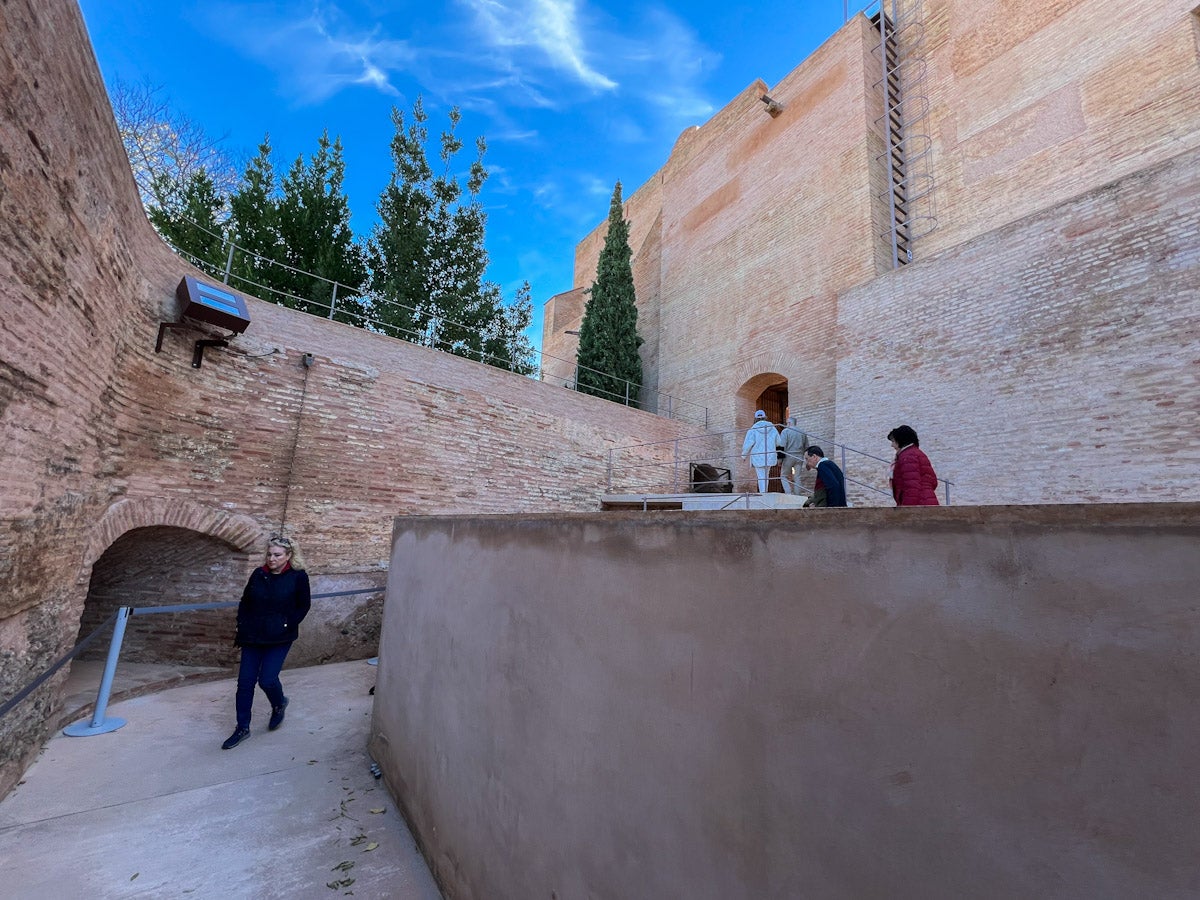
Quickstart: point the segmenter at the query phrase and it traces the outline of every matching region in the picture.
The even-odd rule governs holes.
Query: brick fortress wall
[[[887,431],[904,420],[914,425],[940,476],[954,481],[955,503],[1110,502],[1200,500],[1195,447],[1200,412],[1200,153],[1195,150],[840,295],[837,426],[840,441],[885,455]],[[852,475],[884,486],[885,465],[851,459]]]
[[[159,322],[176,320],[174,289],[189,269],[162,244],[144,217],[77,6],[68,0],[16,0],[4,7],[0,54],[0,428],[5,460],[0,479],[0,696],[10,697],[76,642],[93,578],[96,590],[86,613],[89,624],[120,603],[235,599],[270,530],[283,526],[303,542],[317,592],[382,585],[393,518],[397,514],[595,509],[608,482],[608,448],[670,439],[693,431],[684,425],[412,345],[250,299],[251,328],[225,349],[209,349],[199,370],[190,366],[196,331],[169,331],[160,354],[153,351]],[[324,603],[315,608],[291,661],[300,663],[373,654],[381,594]],[[65,670],[0,721],[0,796],[5,792],[46,737]],[[156,632],[164,651],[191,663],[206,644],[217,658],[228,658],[229,612],[219,633],[198,640],[193,619],[180,626],[173,615],[137,623]],[[670,451],[652,447],[631,455],[655,460]],[[146,636],[133,635],[135,656],[145,651]]]
[[[1112,440],[1091,434],[1090,419],[1123,424],[1110,432],[1137,438],[1151,458],[1151,495],[1177,500],[1196,496],[1188,481],[1168,474],[1194,461],[1174,437],[1200,407],[1194,379],[1179,362],[1196,358],[1194,253],[1199,242],[1179,204],[1136,201],[1144,179],[1153,197],[1169,179],[1160,168],[1180,166],[1186,195],[1189,152],[1200,145],[1199,20],[1187,3],[1141,0],[1116,8],[1096,2],[987,4],[972,0],[904,0],[901,18],[915,16],[913,59],[924,77],[909,100],[930,140],[935,230],[916,244],[916,263],[934,266],[922,276],[891,273],[880,252],[880,140],[872,124],[879,114],[877,34],[859,15],[768,92],[786,107],[779,119],[768,119],[758,99],[766,84],[752,84],[709,121],[683,134],[662,169],[631,197],[626,209],[636,229],[661,221],[654,266],[634,260],[641,320],[656,322],[656,363],[647,366],[663,390],[703,400],[718,427],[744,428],[758,390],[786,378],[793,412],[807,431],[884,457],[891,453],[881,435],[908,415],[948,453],[942,468],[974,483],[958,500],[988,503],[1141,499],[1146,493],[1079,450],[1112,451]],[[1051,450],[1065,474],[1032,491],[1012,489],[1019,479],[1008,464],[987,475],[980,467],[997,465],[994,452],[980,453],[985,434],[1004,444]],[[955,385],[930,378],[933,358],[1003,371],[1003,382],[980,378]],[[580,241],[576,255],[576,287],[594,272],[604,225]],[[1031,338],[1016,310],[1042,320],[1041,303],[1051,304],[1054,334]],[[1037,242],[1084,215],[1095,241],[1066,233],[1044,245]],[[921,366],[895,366],[887,358],[900,338]],[[545,324],[547,347],[573,322],[558,313]],[[1113,365],[1126,387],[1106,390],[1095,380]],[[1010,356],[993,358],[995,330],[1002,322],[1012,327],[1000,339]],[[925,323],[910,322],[909,308],[925,313]],[[1007,367],[1014,353],[1023,361],[1018,372]],[[1138,323],[1133,335],[1111,323]],[[1155,274],[1156,252],[1170,263]],[[1058,332],[1085,336],[1059,341]]]

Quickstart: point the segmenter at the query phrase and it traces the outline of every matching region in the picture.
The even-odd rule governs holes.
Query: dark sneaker
[[[271,716],[268,725],[268,730],[272,731],[278,728],[284,722],[286,708],[288,704],[288,699],[284,697],[281,705],[277,707],[273,707]]]
[[[228,750],[235,747],[250,736],[250,729],[238,727],[222,745],[222,749]]]

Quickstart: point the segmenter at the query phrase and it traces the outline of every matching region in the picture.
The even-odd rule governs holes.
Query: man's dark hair
[[[919,447],[919,441],[918,436],[914,429],[907,425],[902,425],[893,429],[886,437],[890,440],[895,440],[900,447],[904,447],[911,444]]]
[[[816,445],[811,445],[805,451],[805,455],[815,455],[823,458],[825,455],[821,447]]]

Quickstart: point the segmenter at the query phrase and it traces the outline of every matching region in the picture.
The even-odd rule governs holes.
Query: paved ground
[[[133,663],[121,660],[117,666],[110,690],[109,704],[190,683],[227,679],[237,674],[235,667],[201,667],[172,664]],[[76,660],[70,662],[69,675],[65,684],[60,726],[92,719],[105,664],[104,660]]]
[[[382,782],[372,777],[366,752],[375,669],[363,661],[284,671],[282,679],[291,702],[284,725],[273,733],[265,729],[270,706],[257,691],[251,737],[232,751],[219,749],[233,727],[233,680],[191,684],[109,705],[108,716],[126,719],[126,726],[108,734],[76,738],[56,735],[11,794],[0,803],[0,898],[248,897],[441,899],[439,891]]]

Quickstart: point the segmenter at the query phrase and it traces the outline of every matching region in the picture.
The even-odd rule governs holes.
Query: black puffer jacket
[[[310,586],[307,572],[289,567],[278,574],[272,574],[264,567],[255,568],[249,579],[238,607],[236,645],[264,645],[290,643],[298,638],[298,624],[306,617],[311,605]]]

